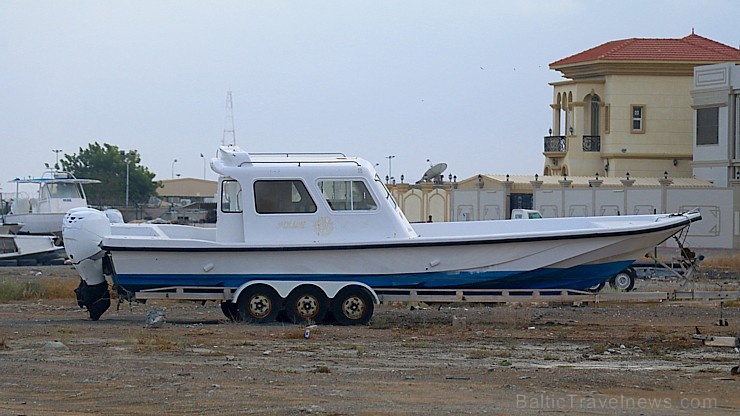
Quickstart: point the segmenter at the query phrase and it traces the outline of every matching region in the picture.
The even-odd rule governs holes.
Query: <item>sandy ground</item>
[[[740,354],[731,348],[707,347],[690,337],[698,326],[704,334],[740,336],[740,308],[737,303],[721,311],[729,326],[716,326],[721,310],[716,302],[672,302],[643,304],[555,305],[529,305],[471,306],[408,309],[408,305],[380,305],[368,327],[319,326],[305,339],[305,327],[290,324],[250,325],[226,322],[217,304],[158,302],[113,307],[95,323],[70,300],[44,300],[0,303],[0,415],[175,414],[345,415],[518,414],[735,415],[740,411],[740,376],[730,375],[730,368],[740,364]],[[33,279],[40,275],[77,280],[77,275],[70,267],[0,268],[0,279]],[[693,284],[696,288],[737,288],[737,275],[717,274]],[[165,310],[166,323],[160,328],[145,327],[148,311]],[[677,281],[638,281],[637,290],[671,287]]]

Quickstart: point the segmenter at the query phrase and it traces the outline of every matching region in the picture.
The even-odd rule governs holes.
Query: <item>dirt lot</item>
[[[706,347],[691,338],[696,326],[709,335],[740,335],[740,308],[737,303],[722,310],[729,326],[715,326],[721,313],[717,302],[668,302],[660,304],[540,305],[468,306],[410,309],[405,305],[381,305],[368,327],[323,326],[313,329],[306,340],[303,327],[289,324],[249,325],[226,322],[217,304],[172,303],[124,304],[117,311],[114,305],[98,322],[91,322],[71,297],[67,300],[18,301],[0,304],[0,415],[165,414],[368,415],[487,414],[641,414],[652,415],[699,414],[738,414],[740,407],[740,376],[731,376],[730,368],[740,363],[740,354],[731,348]],[[0,279],[31,280],[43,275],[78,280],[73,269],[58,267],[0,269]],[[729,281],[727,288],[737,289],[737,275],[701,279],[694,287],[715,289]],[[145,327],[147,312],[166,308],[166,324],[159,328]],[[637,290],[667,288],[677,282],[639,281]]]

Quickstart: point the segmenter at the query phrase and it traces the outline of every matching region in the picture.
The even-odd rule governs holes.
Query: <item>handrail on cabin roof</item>
[[[288,160],[280,161],[276,160],[264,161],[256,161],[254,160],[243,162],[239,165],[240,167],[245,164],[297,164],[299,167],[302,164],[324,164],[347,163],[353,163],[357,166],[362,166],[359,162],[353,159],[346,159],[342,160],[336,159],[338,160]]]
[[[253,152],[249,152],[249,155],[264,156],[283,156],[287,157],[296,156],[337,156],[346,157],[345,153],[337,152]]]

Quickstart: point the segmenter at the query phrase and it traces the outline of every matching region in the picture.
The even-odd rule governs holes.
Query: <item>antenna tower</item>
[[[236,145],[236,141],[234,123],[232,92],[233,91],[229,90],[228,89],[227,93],[224,128],[222,140],[221,145],[231,144],[232,145]]]

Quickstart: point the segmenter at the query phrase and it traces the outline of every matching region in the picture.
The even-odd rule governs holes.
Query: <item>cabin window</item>
[[[66,198],[71,199],[78,199],[83,197],[79,185],[74,183],[52,183],[41,186],[40,199],[44,200],[54,198],[62,199]]]
[[[334,211],[362,211],[377,210],[377,205],[364,182],[360,180],[324,180],[317,183],[330,208]]]
[[[241,191],[241,187],[238,181],[234,180],[225,180],[222,182],[221,201],[221,211],[225,213],[242,213],[241,200],[242,193]]]
[[[255,206],[257,213],[264,214],[299,213],[312,213],[316,212],[317,208],[307,189],[302,181],[298,180],[259,180],[254,183]]]

